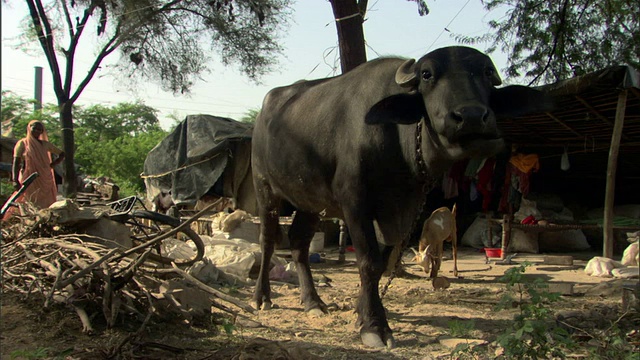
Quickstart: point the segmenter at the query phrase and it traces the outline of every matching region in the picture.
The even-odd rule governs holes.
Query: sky
[[[119,103],[140,101],[158,110],[161,124],[166,130],[175,122],[167,116],[172,115],[180,119],[191,114],[207,114],[239,119],[251,109],[259,109],[266,93],[272,88],[289,84],[302,79],[316,79],[339,74],[339,66],[336,29],[331,6],[327,0],[298,0],[293,6],[293,17],[290,26],[282,38],[284,53],[279,59],[277,70],[261,79],[261,85],[251,81],[237,69],[238,64],[227,67],[214,60],[211,65],[212,71],[193,87],[190,95],[176,95],[163,91],[156,85],[151,83],[139,88],[132,94],[110,74],[107,65],[102,68],[83,92],[76,104],[83,105],[101,104],[107,106]],[[430,51],[445,46],[458,45],[451,34],[474,36],[482,35],[489,30],[487,23],[495,14],[487,14],[479,0],[426,0],[431,12],[427,16],[419,17],[417,3],[407,0],[369,0],[364,26],[368,60],[382,56],[396,56],[418,58]],[[23,1],[2,1],[2,17],[1,88],[29,98],[34,98],[34,66],[43,67],[43,103],[56,103],[52,87],[51,75],[46,61],[40,50],[27,53],[17,47],[21,21],[28,13]],[[79,67],[88,66],[95,59],[88,50],[77,61]],[[497,68],[502,69],[506,64],[506,56],[495,53],[491,55]],[[487,46],[482,44],[474,46],[482,51]],[[111,57],[119,56],[115,52]]]

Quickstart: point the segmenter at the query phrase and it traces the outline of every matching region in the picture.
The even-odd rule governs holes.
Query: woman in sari
[[[48,141],[48,137],[43,123],[37,120],[32,120],[27,127],[27,133],[26,137],[18,141],[14,148],[12,172],[12,177],[16,191],[21,187],[24,180],[36,171],[39,175],[26,190],[15,202],[22,203],[29,202],[40,208],[46,208],[56,201],[57,191],[53,168],[64,159],[64,152]],[[7,220],[15,208],[11,208],[5,215],[3,220]],[[51,154],[59,155],[55,161],[51,161]]]

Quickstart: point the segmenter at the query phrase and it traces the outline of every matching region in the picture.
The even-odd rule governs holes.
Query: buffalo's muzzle
[[[460,123],[464,123],[469,124],[484,126],[487,121],[489,117],[489,110],[486,106],[480,105],[468,105],[464,106],[460,106],[453,110],[451,116],[454,120]]]

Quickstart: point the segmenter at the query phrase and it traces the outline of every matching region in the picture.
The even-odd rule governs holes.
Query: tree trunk
[[[338,36],[341,65],[342,73],[346,73],[361,64],[367,61],[366,56],[365,44],[363,26],[364,11],[361,12],[357,0],[330,0],[336,21],[336,25]]]
[[[76,198],[77,184],[74,159],[74,151],[75,145],[73,125],[72,108],[73,104],[67,101],[60,104],[60,118],[62,130],[63,146],[63,151],[65,152],[64,169],[63,194],[68,198]]]

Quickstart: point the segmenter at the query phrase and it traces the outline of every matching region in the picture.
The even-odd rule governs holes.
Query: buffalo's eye
[[[431,80],[433,76],[431,72],[427,70],[423,70],[421,73],[422,79],[425,80]]]
[[[485,69],[485,76],[490,77],[494,76],[495,74],[495,70],[492,68],[490,67]]]

